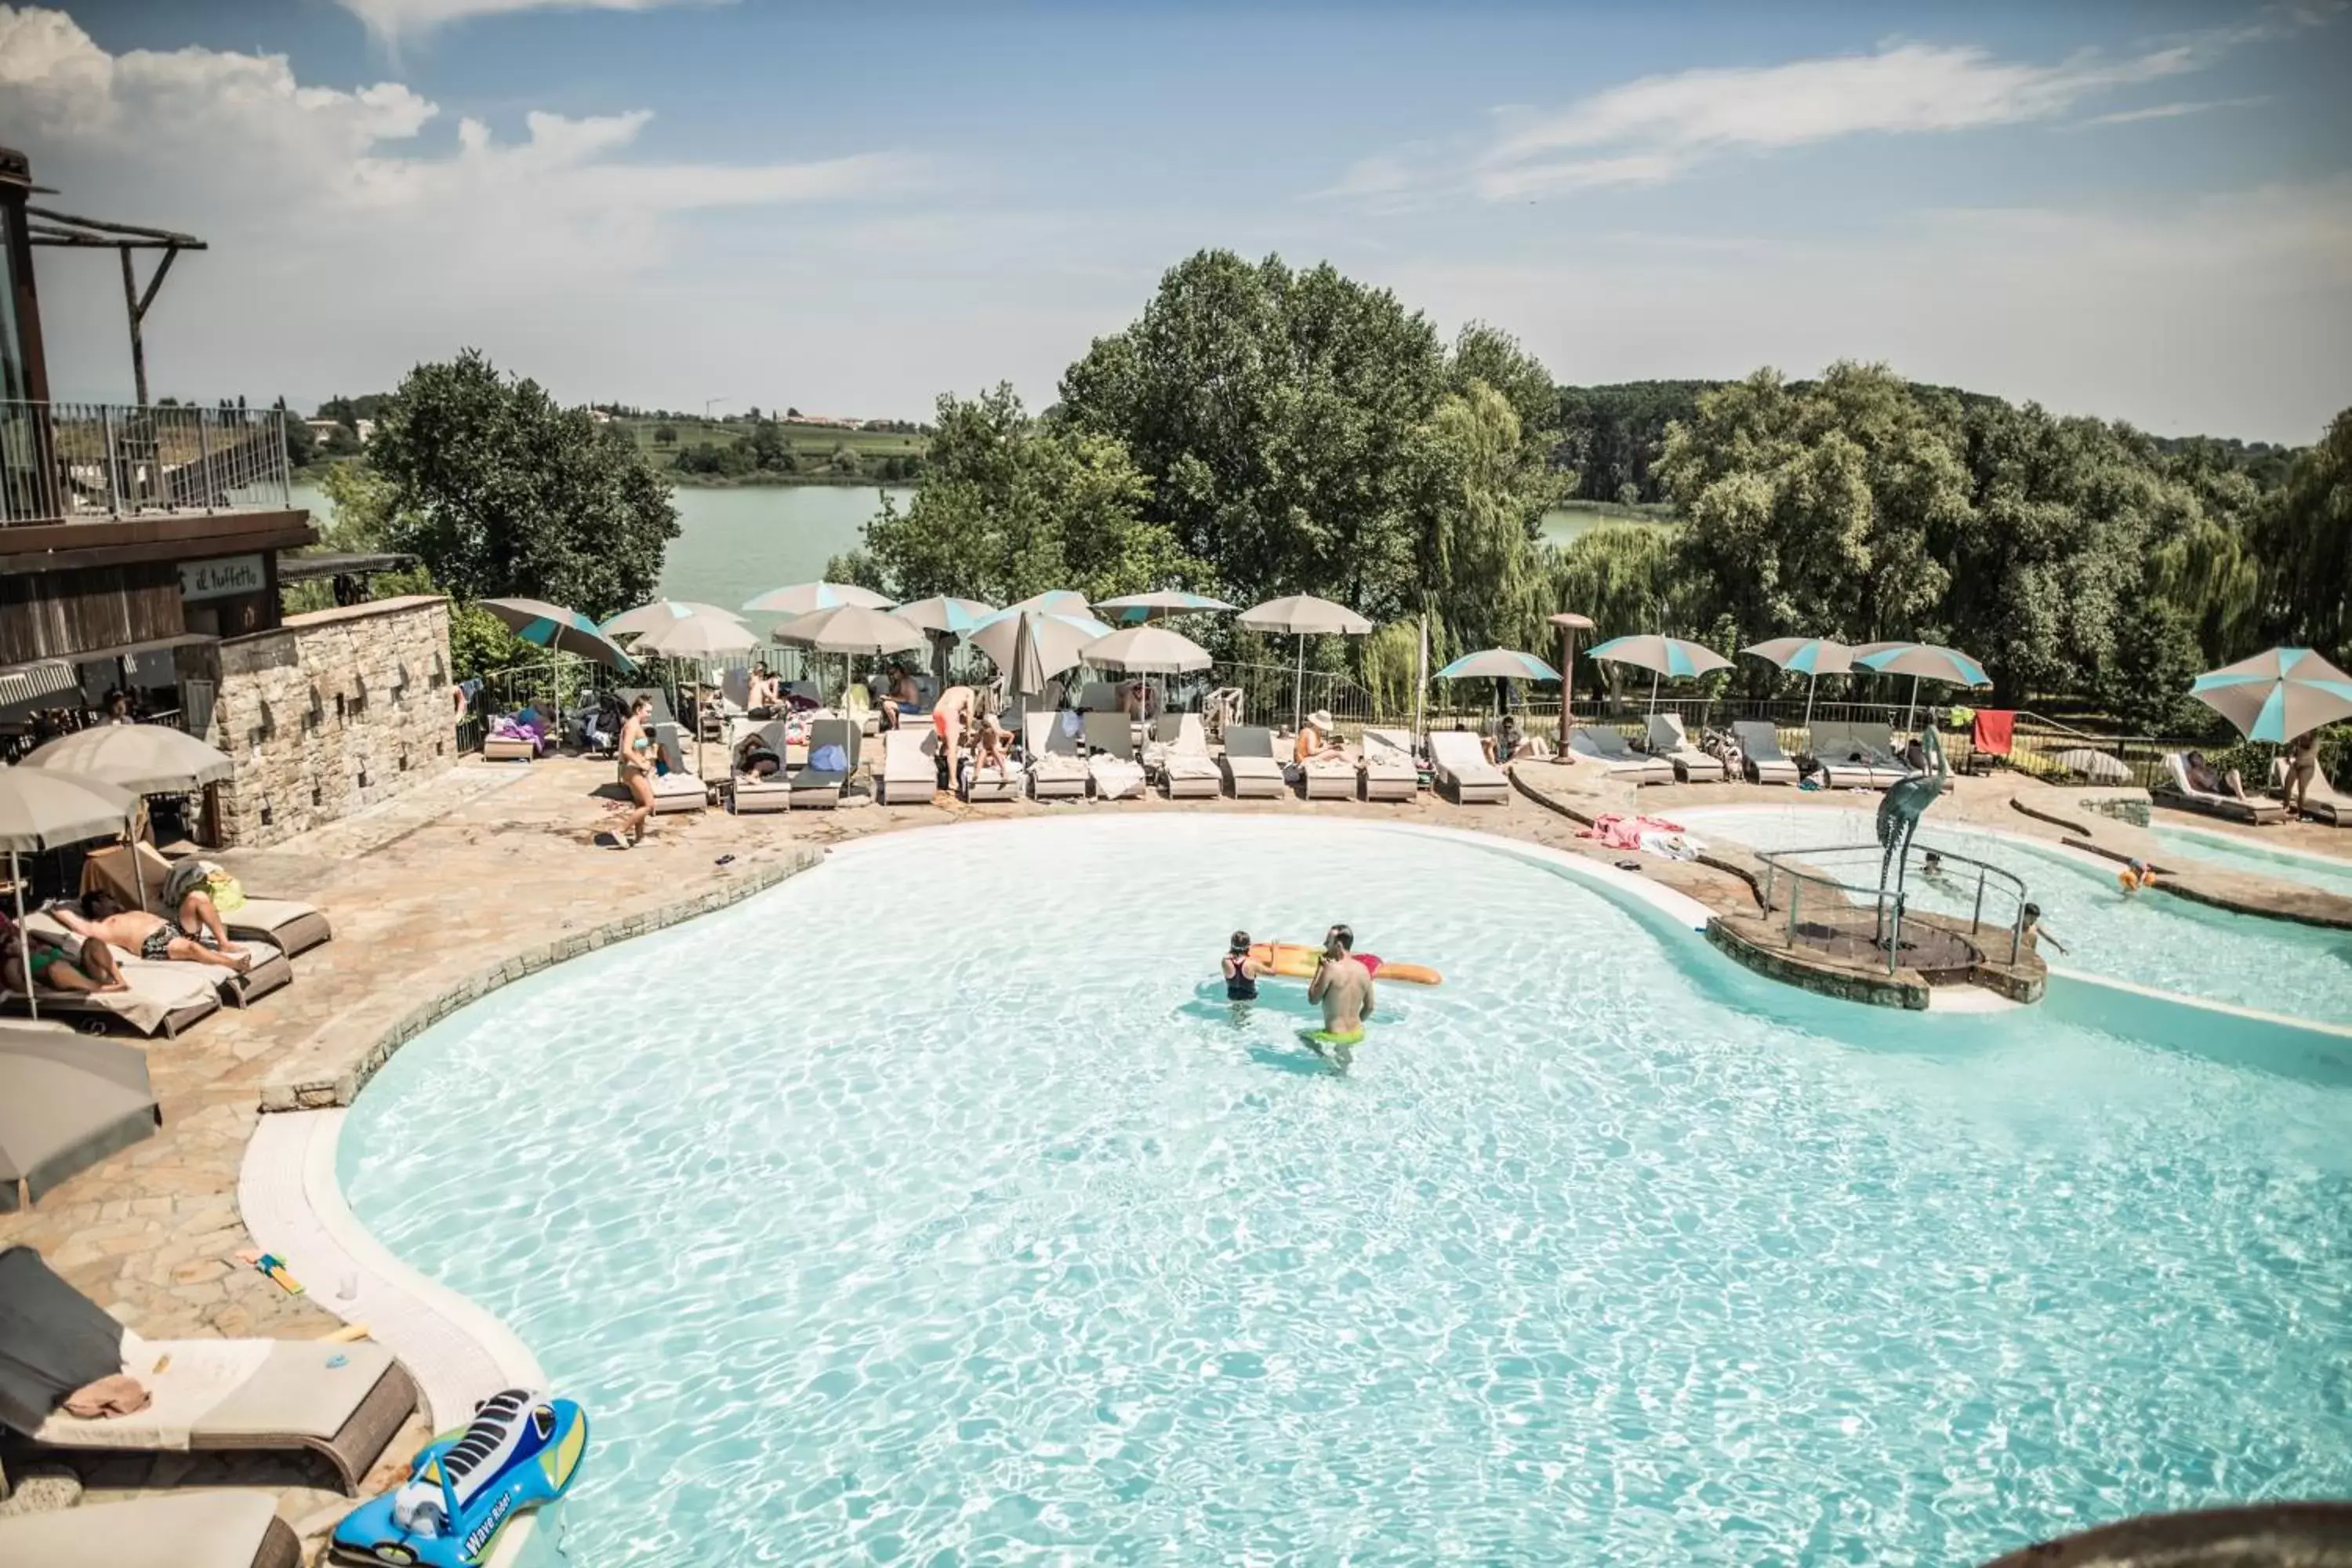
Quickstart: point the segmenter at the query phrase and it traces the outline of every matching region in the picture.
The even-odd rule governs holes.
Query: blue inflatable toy
[[[555,1500],[566,1491],[577,1471],[588,1436],[588,1418],[575,1403],[525,1389],[509,1389],[484,1402],[462,1432],[437,1436],[417,1452],[407,1480],[391,1493],[362,1504],[338,1525],[331,1540],[333,1563],[398,1568],[475,1568],[487,1562],[499,1531],[520,1512]]]

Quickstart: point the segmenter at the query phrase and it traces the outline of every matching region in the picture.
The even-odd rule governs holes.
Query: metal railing
[[[126,517],[150,513],[245,510],[290,506],[290,476],[283,410],[198,406],[145,406],[80,403],[0,401],[0,525]]]
[[[1885,853],[1876,843],[1759,852],[1767,874],[1759,893],[1768,919],[1780,915],[1787,942],[1853,960],[1866,952],[1880,956],[1890,975],[1900,966],[1905,942],[1904,921],[1916,899],[1925,911],[1945,917],[1956,928],[1965,913],[1967,936],[1974,951],[2014,964],[2022,948],[2026,889],[2021,879],[2000,867],[1940,847],[1931,849],[1911,845],[1901,888],[1881,887],[1876,881]],[[1866,883],[1838,874],[1837,867],[1859,862],[1874,879]],[[1944,926],[1921,923],[1911,932],[1916,943],[1934,932],[1949,934]]]

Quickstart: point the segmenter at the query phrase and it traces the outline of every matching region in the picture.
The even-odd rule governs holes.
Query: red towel
[[[2005,757],[2011,753],[2015,711],[1978,709],[1975,715],[1973,733],[1973,747],[1977,752]]]

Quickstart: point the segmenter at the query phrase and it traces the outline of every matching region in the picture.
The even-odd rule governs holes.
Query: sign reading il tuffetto
[[[268,583],[264,559],[259,553],[184,563],[179,566],[183,600],[194,601],[263,592]]]

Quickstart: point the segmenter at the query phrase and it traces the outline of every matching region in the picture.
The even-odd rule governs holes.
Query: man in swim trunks
[[[1256,1001],[1258,994],[1256,982],[1263,970],[1250,953],[1251,941],[1246,931],[1236,931],[1232,936],[1228,953],[1221,961],[1228,1001],[1238,1002]]]
[[[28,959],[32,981],[47,990],[79,993],[114,993],[129,988],[104,942],[61,942],[55,937],[20,928],[6,914],[0,914],[0,984],[21,994],[27,994],[26,971]]]
[[[1327,1054],[1343,1072],[1351,1065],[1353,1047],[1363,1040],[1364,1024],[1375,1012],[1375,988],[1370,972],[1353,954],[1353,936],[1349,926],[1337,923],[1328,930],[1323,953],[1308,988],[1308,1001],[1322,1005],[1325,1026],[1319,1031],[1305,1031],[1302,1037],[1319,1055]]]
[[[200,926],[192,936],[161,916],[147,911],[125,909],[102,891],[85,895],[80,911],[62,902],[51,912],[76,935],[128,950],[152,963],[171,960],[203,963],[243,973],[252,965],[252,955],[246,948],[226,940],[225,930],[216,924]]]

